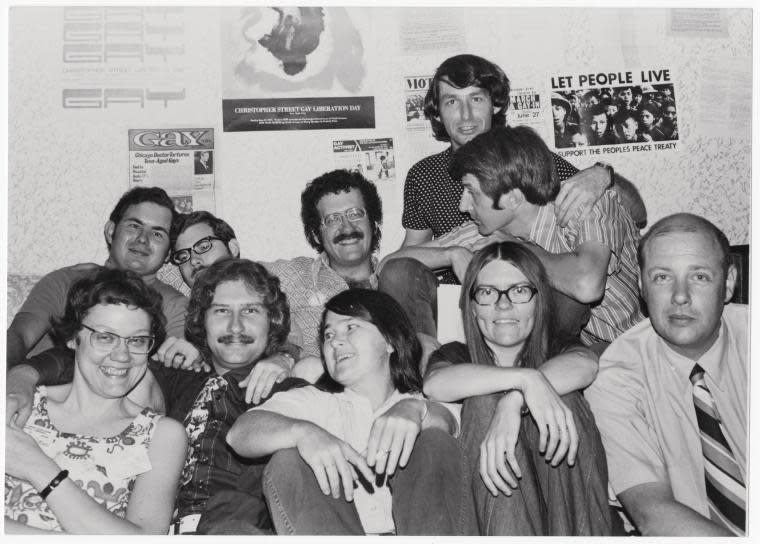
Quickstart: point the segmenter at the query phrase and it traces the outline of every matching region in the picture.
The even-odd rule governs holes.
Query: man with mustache
[[[301,215],[307,240],[320,254],[315,258],[306,256],[261,263],[272,273],[279,277],[282,289],[288,297],[292,320],[290,342],[301,348],[301,360],[282,371],[276,380],[292,375],[315,381],[322,372],[318,334],[318,330],[324,303],[336,294],[351,287],[378,288],[378,281],[375,272],[376,260],[373,256],[379,246],[382,218],[382,204],[376,187],[359,173],[342,170],[335,170],[324,174],[308,183],[301,196]],[[206,212],[196,212],[179,217],[172,233],[174,251],[170,259],[178,266],[184,281],[191,287],[199,272],[220,258],[240,255],[240,246],[233,230],[226,222]],[[267,392],[266,388],[253,389],[249,381],[246,397],[256,401]]]
[[[238,416],[250,408],[238,383],[251,374],[257,364],[280,350],[290,330],[290,314],[286,296],[280,288],[280,282],[262,266],[249,260],[229,258],[219,260],[198,276],[192,288],[186,325],[186,337],[196,345],[212,368],[210,376],[184,371],[184,382],[176,377],[178,370],[160,367],[153,373],[166,401],[168,414],[182,414],[189,439],[189,449],[177,497],[174,532],[178,534],[199,533],[257,534],[271,530],[271,522],[262,496],[261,477],[266,460],[242,459],[226,446],[226,434]],[[272,385],[272,393],[297,385],[298,380],[286,380]],[[188,405],[188,389],[196,394]]]
[[[617,338],[601,357],[598,376],[585,393],[594,413],[607,455],[610,486],[636,527],[643,535],[694,536],[745,535],[748,435],[749,314],[747,305],[730,304],[737,278],[737,269],[731,262],[727,237],[714,224],[699,216],[679,212],[657,222],[639,242],[640,290],[650,316]]]
[[[200,352],[211,369],[210,373],[170,368],[154,361],[149,362],[149,372],[143,380],[148,390],[142,403],[161,410],[186,426],[189,449],[178,492],[173,529],[175,534],[208,533],[256,534],[269,531],[271,524],[261,492],[260,478],[265,463],[260,460],[243,460],[226,447],[226,433],[237,417],[250,407],[245,390],[239,387],[239,382],[254,373],[257,366],[282,349],[290,327],[290,316],[286,297],[279,287],[279,280],[260,265],[249,260],[226,258],[211,265],[194,283],[188,308],[185,329],[186,337]],[[65,373],[70,367],[71,350],[58,346],[26,361],[39,372],[45,385],[64,383],[72,378]],[[273,382],[268,392],[261,397],[262,402],[269,394],[307,383],[290,379]]]
[[[314,258],[305,256],[262,264],[280,278],[283,291],[287,294],[293,320],[293,329],[303,335],[298,343],[291,334],[291,339],[302,347],[302,360],[296,364],[296,375],[311,380],[317,379],[322,372],[318,334],[324,303],[338,293],[354,287],[377,289],[378,281],[375,272],[377,260],[373,255],[379,248],[382,219],[382,205],[376,187],[359,173],[341,169],[325,173],[308,183],[301,196],[301,217],[307,241],[319,254]]]

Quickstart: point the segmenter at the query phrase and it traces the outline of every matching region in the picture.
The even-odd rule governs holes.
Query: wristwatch
[[[607,185],[607,189],[611,188],[614,184],[614,169],[610,164],[603,162],[595,162],[595,166],[598,166],[604,168],[608,173],[610,177],[610,181],[608,187]]]

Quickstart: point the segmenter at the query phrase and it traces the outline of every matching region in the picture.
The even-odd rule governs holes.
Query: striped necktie
[[[738,535],[745,536],[746,498],[746,491],[739,465],[721,429],[721,421],[713,398],[704,380],[704,370],[696,364],[690,375],[690,379],[693,385],[693,395],[705,465],[705,482],[711,519]]]

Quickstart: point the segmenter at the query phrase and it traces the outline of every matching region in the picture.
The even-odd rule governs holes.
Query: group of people
[[[613,88],[593,89],[587,91],[553,92],[551,98],[555,140],[555,147],[561,148],[659,141],[678,140],[677,112],[672,84],[655,86],[649,85]]]
[[[505,127],[510,82],[500,67],[475,55],[457,55],[439,65],[424,104],[436,138],[451,144],[445,151],[417,162],[406,176],[402,222],[406,232],[402,247],[379,260],[383,213],[378,191],[360,173],[337,169],[310,180],[300,196],[304,235],[317,254],[262,263],[242,258],[237,235],[227,222],[203,210],[179,215],[164,190],[138,187],[122,195],[104,228],[110,255],[104,266],[81,264],[57,270],[40,279],[9,326],[7,346],[5,531],[10,532],[230,534],[611,535],[741,535],[746,527],[748,320],[747,306],[729,304],[737,278],[725,235],[706,219],[683,212],[660,220],[641,238],[647,212],[635,187],[602,162],[580,172],[551,151],[532,129]],[[439,319],[436,292],[440,283],[460,283],[464,341],[440,345],[436,339]],[[166,259],[175,264],[191,292],[188,299],[155,277]]]

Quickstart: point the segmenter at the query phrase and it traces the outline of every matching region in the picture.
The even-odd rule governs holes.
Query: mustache
[[[354,239],[359,241],[364,239],[364,234],[359,230],[348,233],[341,233],[337,235],[332,239],[333,243],[339,243],[343,241],[350,240],[354,240]]]
[[[249,335],[241,334],[240,335],[228,334],[229,335],[224,335],[217,338],[217,342],[223,344],[237,343],[250,344],[254,343],[255,339]]]

